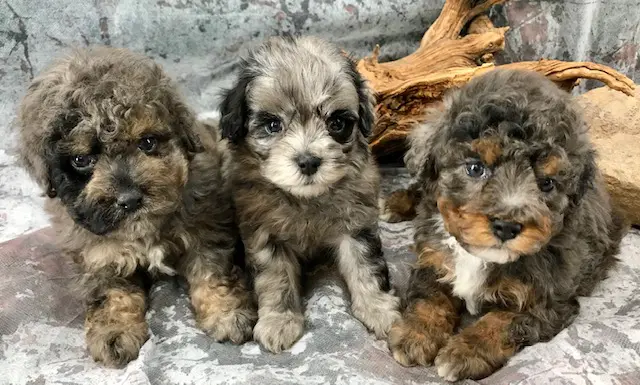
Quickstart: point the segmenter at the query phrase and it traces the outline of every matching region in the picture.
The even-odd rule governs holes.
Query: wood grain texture
[[[365,77],[376,94],[378,119],[370,140],[370,146],[376,156],[383,156],[402,152],[405,148],[405,138],[414,125],[422,121],[424,109],[438,104],[449,90],[461,87],[475,77],[497,68],[530,70],[543,74],[564,89],[571,90],[581,78],[598,80],[610,88],[632,96],[636,85],[629,78],[607,66],[589,62],[569,62],[545,59],[495,66],[493,55],[505,49],[505,35],[510,27],[496,28],[485,13],[494,5],[503,3],[507,0],[447,0],[440,15],[423,36],[419,48],[409,55],[394,61],[379,63],[380,46],[376,46],[371,56],[361,59],[357,65],[360,72]]]

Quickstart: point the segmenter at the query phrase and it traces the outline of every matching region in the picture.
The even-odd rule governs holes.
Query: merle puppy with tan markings
[[[420,184],[420,193],[409,192],[405,200],[418,199],[415,240],[418,259],[411,276],[402,319],[393,325],[388,341],[394,357],[402,365],[435,365],[440,376],[450,381],[488,376],[503,365],[522,347],[551,339],[575,319],[580,308],[576,296],[588,295],[615,262],[620,242],[626,227],[612,208],[601,176],[595,164],[594,155],[581,114],[569,95],[537,73],[495,70],[474,80],[446,100],[443,109],[429,112],[427,123],[418,126],[411,136],[411,147],[406,156],[407,166]],[[463,309],[479,317],[472,324],[456,331]],[[409,205],[396,203],[391,207],[402,208],[399,218],[410,212]]]
[[[301,269],[311,257],[318,254],[335,256],[338,268],[345,280],[351,295],[353,314],[379,337],[385,337],[393,321],[398,318],[398,298],[391,294],[387,265],[383,257],[377,224],[379,176],[366,141],[374,121],[373,100],[370,91],[356,70],[353,62],[332,45],[316,38],[281,39],[276,37],[259,47],[243,62],[237,84],[226,92],[221,108],[221,127],[223,136],[231,140],[233,192],[241,233],[247,252],[247,260],[253,271],[259,318],[254,331],[254,338],[270,351],[277,352],[290,347],[303,333],[304,320],[301,299]]]
[[[148,326],[145,320],[149,283],[160,274],[180,274],[186,278],[198,325],[216,339],[240,343],[250,338],[257,315],[242,272],[234,263],[239,236],[235,223],[229,187],[223,175],[226,162],[222,151],[223,142],[212,136],[213,130],[196,121],[194,113],[184,104],[174,85],[158,65],[145,57],[123,49],[98,48],[76,52],[60,60],[33,81],[20,107],[18,123],[21,136],[20,151],[26,168],[48,195],[46,207],[58,232],[62,250],[69,254],[80,266],[87,309],[85,325],[87,346],[93,358],[109,366],[121,366],[137,357],[140,348],[148,337]]]

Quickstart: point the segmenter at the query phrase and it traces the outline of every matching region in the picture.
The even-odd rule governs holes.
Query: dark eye
[[[153,154],[155,151],[157,147],[157,140],[155,137],[149,136],[150,137],[145,137],[140,140],[138,144],[138,148],[147,154]]]
[[[78,171],[83,172],[90,171],[95,165],[97,158],[95,155],[76,155],[72,157],[71,163],[74,168]]]
[[[331,118],[328,122],[328,128],[331,133],[338,134],[344,133],[345,134],[350,133],[354,123],[352,120],[343,117],[337,116]]]
[[[545,178],[540,181],[539,182],[539,187],[542,192],[548,192],[552,191],[555,187],[555,180],[551,178]]]
[[[338,133],[343,131],[346,127],[346,123],[344,119],[340,117],[336,117],[336,118],[331,119],[329,123],[329,129],[334,132]]]
[[[486,177],[487,175],[487,170],[484,164],[480,162],[472,162],[466,164],[466,170],[467,174],[471,177],[476,178]]]
[[[265,128],[266,132],[270,134],[274,134],[279,132],[282,131],[282,126],[281,121],[277,119],[273,119],[266,123]]]

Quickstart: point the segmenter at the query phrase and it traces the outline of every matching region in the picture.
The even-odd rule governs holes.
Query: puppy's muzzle
[[[143,198],[142,192],[136,188],[132,188],[119,192],[118,196],[116,200],[116,205],[125,212],[130,213],[137,211],[141,207]]]
[[[494,235],[503,242],[516,238],[522,231],[523,225],[519,223],[515,222],[501,220],[494,217],[491,221],[491,228]]]
[[[308,176],[315,174],[318,170],[322,162],[322,159],[314,155],[308,153],[304,153],[297,156],[296,162],[302,174]]]
[[[128,217],[136,218],[138,211],[144,206],[144,195],[142,190],[137,186],[132,183],[127,183],[125,187],[121,185],[113,196],[89,199],[85,196],[80,198],[76,204],[72,207],[72,213],[76,222],[95,234],[100,235],[104,235],[117,229],[121,222]]]

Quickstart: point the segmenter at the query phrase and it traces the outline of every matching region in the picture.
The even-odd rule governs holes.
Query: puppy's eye
[[[479,162],[471,162],[466,164],[466,173],[471,177],[476,178],[480,178],[487,177],[488,175],[488,171],[483,163]]]
[[[328,128],[331,133],[336,134],[350,134],[353,127],[354,121],[340,116],[336,116],[329,119],[328,124]]]
[[[72,157],[71,162],[72,166],[79,172],[85,172],[90,171],[94,167],[97,160],[97,156],[93,155],[76,155]]]
[[[279,132],[282,131],[282,125],[281,121],[277,119],[273,119],[266,123],[264,127],[265,127],[265,131],[270,134],[274,134]]]
[[[147,154],[153,154],[155,151],[157,147],[157,140],[155,137],[149,136],[141,139],[138,143],[138,148]]]
[[[539,181],[539,187],[541,191],[546,193],[551,191],[555,188],[555,184],[556,184],[555,180],[551,178],[545,178]]]

